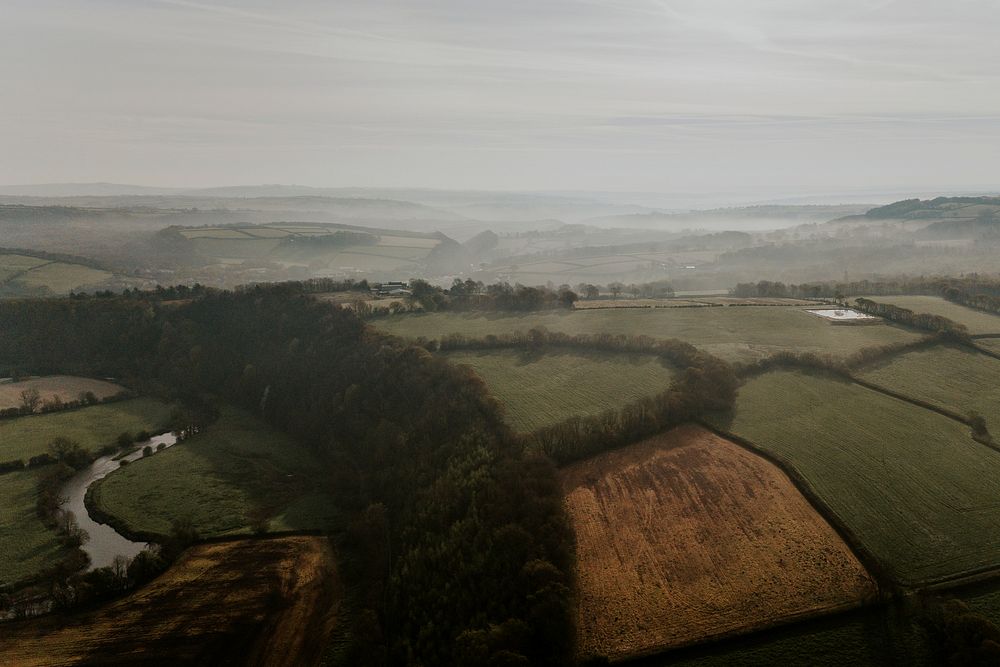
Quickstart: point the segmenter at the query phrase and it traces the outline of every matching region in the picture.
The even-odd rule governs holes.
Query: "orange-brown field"
[[[671,648],[781,623],[799,617],[858,605],[876,593],[875,583],[834,529],[820,516],[782,471],[766,460],[706,430],[687,425],[649,440],[569,466],[561,472],[566,504],[577,536],[578,616],[580,657],[605,656],[613,661],[652,654]]]
[[[89,612],[62,617],[54,616],[0,625],[0,665],[34,666],[77,665],[164,665],[191,664],[318,665],[322,651],[336,624],[341,589],[332,552],[326,540],[314,537],[287,537],[275,539],[247,540],[201,545],[189,549],[169,571],[128,597]]]

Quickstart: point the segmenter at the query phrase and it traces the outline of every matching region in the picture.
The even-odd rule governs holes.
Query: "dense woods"
[[[35,372],[101,373],[176,396],[217,395],[258,412],[269,422],[311,446],[327,463],[331,488],[351,521],[344,544],[345,568],[360,584],[348,663],[480,664],[489,660],[563,665],[571,656],[573,635],[569,602],[571,542],[552,465],[544,456],[529,453],[507,431],[492,400],[470,373],[437,359],[424,349],[376,334],[348,311],[316,302],[294,286],[254,287],[234,293],[208,292],[186,303],[166,305],[132,294],[125,298],[92,298],[0,303],[0,365]]]

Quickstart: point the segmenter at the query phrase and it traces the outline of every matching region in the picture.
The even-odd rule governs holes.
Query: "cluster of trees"
[[[1000,664],[1000,627],[990,619],[972,610],[962,601],[955,599],[944,600],[928,596],[917,601],[917,619],[928,633],[935,664],[956,666],[993,665]]]
[[[544,286],[531,287],[520,284],[511,285],[505,281],[487,285],[477,281],[456,279],[447,293],[450,307],[455,310],[472,309],[526,311],[538,310],[550,308],[572,308],[579,297],[567,284],[555,289]]]
[[[950,286],[943,291],[942,296],[950,301],[979,310],[995,314],[1000,314],[1000,280],[985,286],[990,291],[982,291],[972,292],[969,288]],[[982,290],[983,286],[978,287]]]
[[[781,297],[811,299],[825,298],[841,300],[846,295],[861,295],[880,296],[910,294],[941,296],[954,302],[992,312],[1000,312],[1000,279],[970,274],[961,278],[947,277],[908,277],[873,281],[865,280],[845,282],[826,282],[795,284],[764,280],[753,283],[739,283],[730,290],[730,295],[743,298],[758,297]]]
[[[948,337],[955,340],[965,341],[969,339],[968,331],[965,326],[943,316],[917,312],[891,304],[877,302],[864,298],[860,298],[855,301],[857,309],[868,314],[875,315],[903,325]]]
[[[882,345],[865,347],[845,357],[811,352],[799,352],[784,350],[750,362],[740,362],[734,365],[735,374],[742,379],[757,376],[778,368],[808,368],[825,371],[851,378],[851,371],[908,351],[929,347],[951,341],[949,336],[940,333],[923,337],[919,340],[893,343]]]
[[[371,331],[350,311],[319,302],[296,285],[253,286],[238,292],[208,292],[187,302],[170,304],[136,298],[0,303],[0,363],[18,360],[29,368],[109,374],[185,396],[217,395],[246,407],[313,448],[325,463],[331,489],[360,539],[342,540],[345,574],[359,586],[349,661],[355,664],[407,663],[466,664],[503,660],[544,665],[566,664],[572,657],[571,536],[552,462],[526,448],[505,426],[495,403],[469,370],[454,367],[423,349]]]

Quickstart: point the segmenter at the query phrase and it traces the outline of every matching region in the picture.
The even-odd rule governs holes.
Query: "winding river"
[[[97,522],[90,515],[85,504],[85,497],[89,486],[121,467],[121,460],[132,462],[143,457],[143,448],[150,445],[155,452],[162,443],[166,449],[177,442],[177,438],[169,432],[138,444],[139,449],[117,459],[112,456],[102,456],[68,480],[62,488],[62,496],[67,499],[60,509],[73,513],[79,527],[88,533],[89,539],[81,547],[91,559],[88,569],[110,566],[118,555],[131,558],[147,547],[147,543],[129,540],[109,525]]]

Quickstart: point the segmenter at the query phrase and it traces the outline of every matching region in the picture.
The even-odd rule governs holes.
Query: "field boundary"
[[[806,500],[833,529],[849,548],[875,582],[878,593],[878,599],[883,599],[894,594],[901,588],[901,584],[888,575],[882,564],[840,518],[836,513],[820,500],[803,475],[787,461],[747,439],[717,427],[701,419],[695,419],[694,422],[718,436],[729,440],[778,467],[789,479]]]

